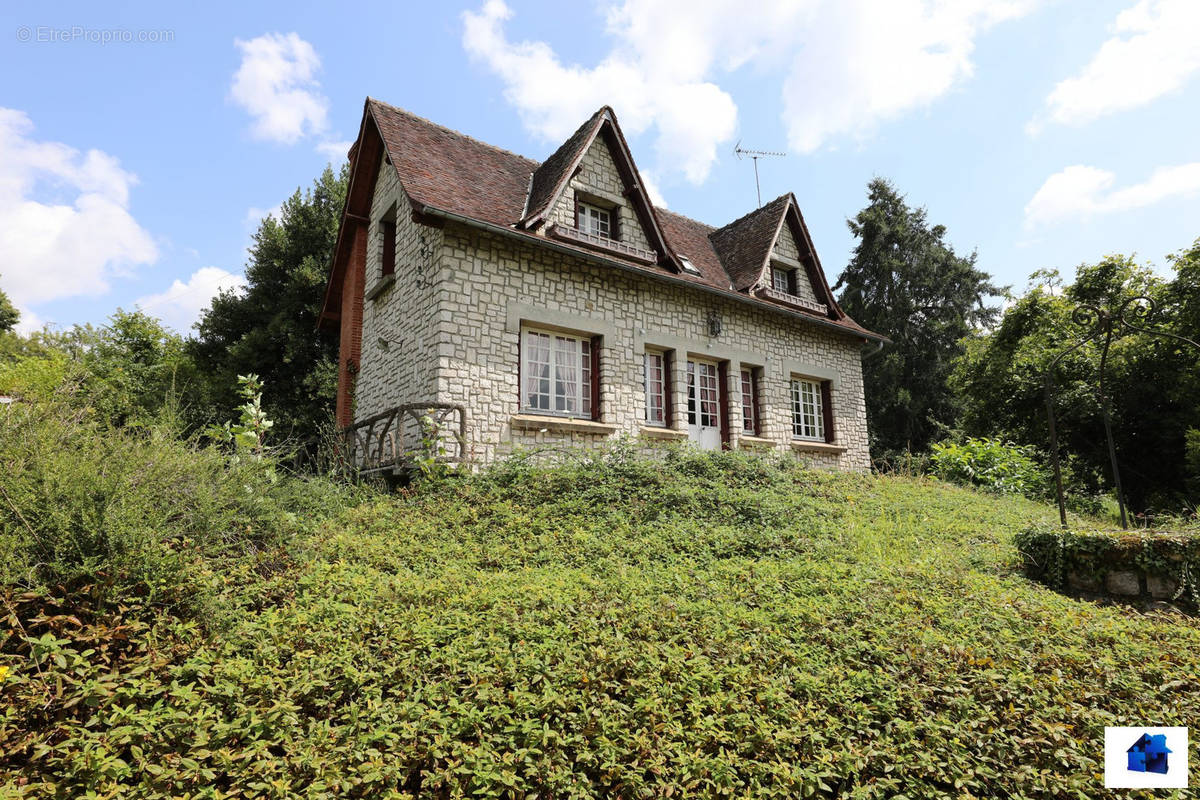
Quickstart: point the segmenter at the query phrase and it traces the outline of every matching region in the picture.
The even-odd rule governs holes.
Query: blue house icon
[[[1173,752],[1166,747],[1166,734],[1152,735],[1143,733],[1133,745],[1127,750],[1129,771],[1150,772],[1166,774],[1168,770],[1168,753]]]

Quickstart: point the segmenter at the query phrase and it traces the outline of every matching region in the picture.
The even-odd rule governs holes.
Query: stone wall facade
[[[438,325],[438,309],[434,294],[443,246],[441,229],[413,222],[410,205],[391,166],[384,161],[381,165],[372,203],[368,229],[362,331],[362,356],[355,388],[354,419],[358,421],[400,404],[434,402],[437,398],[437,372],[435,359]],[[396,230],[394,279],[382,275],[383,219],[394,215]]]
[[[674,352],[673,406],[674,431],[686,432],[686,356],[717,360],[726,371],[732,445],[760,447],[791,453],[822,466],[854,470],[870,468],[859,342],[767,310],[640,276],[465,227],[449,224],[444,231],[443,269],[438,286],[437,393],[439,400],[468,406],[468,433],[474,458],[485,463],[523,447],[596,446],[620,434],[661,438],[659,430],[646,430],[643,366],[647,348]],[[520,414],[519,371],[520,330],[525,324],[600,337],[600,428],[557,429],[553,418],[542,429],[527,430],[513,421]],[[836,452],[799,443],[793,448],[790,385],[793,375],[831,381]],[[759,369],[761,437],[743,437],[739,374],[743,365]],[[708,336],[709,313],[720,315],[723,329],[718,337]]]

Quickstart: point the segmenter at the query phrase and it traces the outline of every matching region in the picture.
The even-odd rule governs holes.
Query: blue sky
[[[844,221],[863,207],[867,180],[886,176],[939,224],[959,251],[978,249],[980,266],[1019,290],[1039,267],[1064,270],[1113,252],[1134,253],[1166,270],[1164,257],[1200,236],[1200,6],[1196,0],[957,0],[806,0],[748,3],[731,0],[636,0],[585,4],[480,0],[460,5],[363,1],[349,10],[295,4],[5,3],[0,15],[0,282],[25,314],[24,327],[103,321],[116,308],[140,305],[185,331],[218,287],[238,284],[255,221],[341,154],[357,132],[364,96],[374,96],[499,146],[542,160],[599,104],[614,105],[643,174],[673,210],[719,226],[755,207],[753,167],[732,155],[734,145],[787,152],[787,157],[761,162],[763,200],[795,191],[828,274],[835,281],[854,246]]]

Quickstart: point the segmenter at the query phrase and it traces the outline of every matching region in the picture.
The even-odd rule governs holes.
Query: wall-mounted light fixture
[[[714,338],[719,336],[722,331],[722,320],[720,316],[717,312],[714,311],[709,313],[707,320],[707,324],[709,335]]]

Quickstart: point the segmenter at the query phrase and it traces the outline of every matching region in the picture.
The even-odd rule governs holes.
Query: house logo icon
[[[1103,779],[1105,788],[1188,788],[1189,756],[1188,731],[1187,727],[1157,727],[1150,725],[1135,726],[1113,726],[1104,728],[1103,757]]]
[[[1150,772],[1164,775],[1168,773],[1168,756],[1172,752],[1167,746],[1165,734],[1151,735],[1147,733],[1143,733],[1127,750],[1128,762],[1128,770],[1136,772]]]

